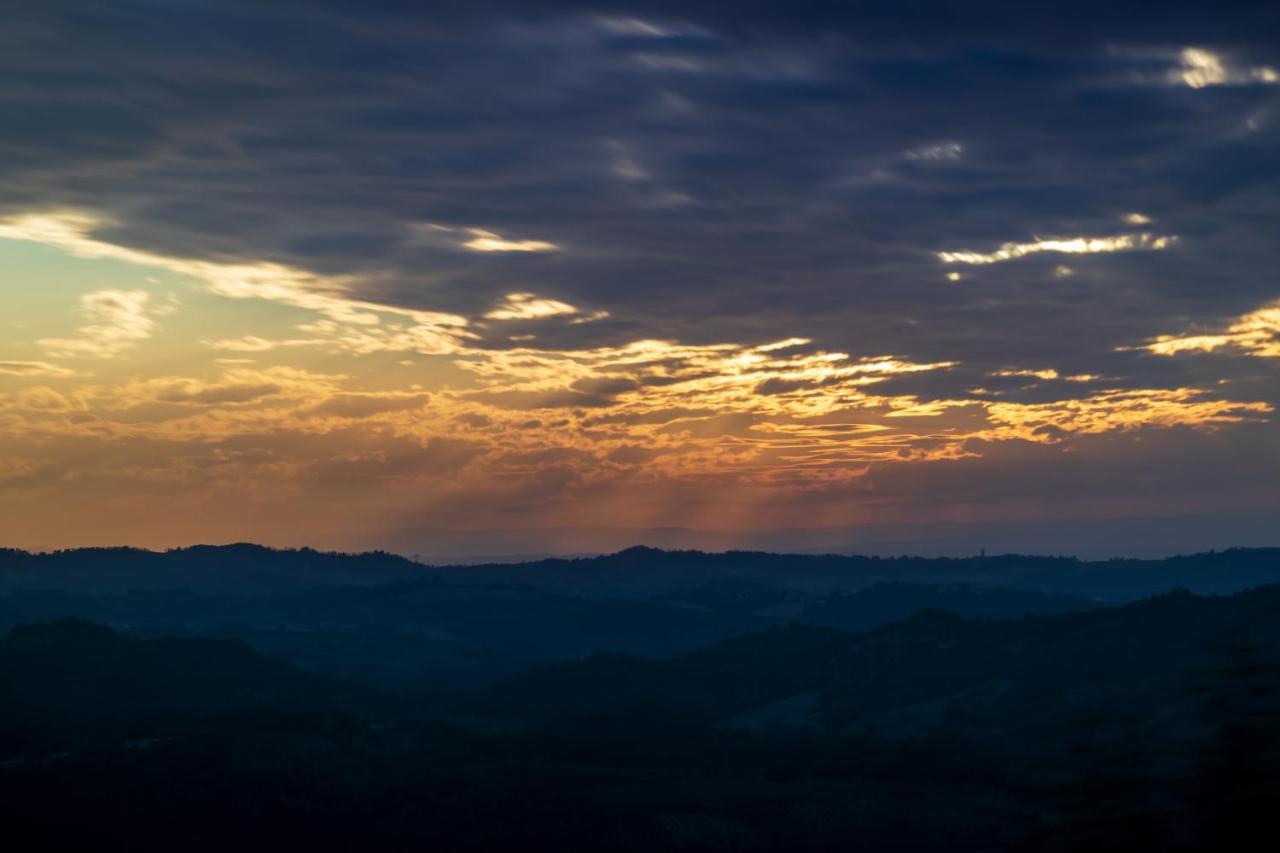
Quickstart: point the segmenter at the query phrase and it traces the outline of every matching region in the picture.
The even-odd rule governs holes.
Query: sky
[[[16,0],[0,30],[0,545],[38,549],[113,544],[159,547],[238,540],[448,556],[587,552],[634,544],[937,552],[975,547],[1121,555],[1280,541],[1280,177],[1280,8],[1276,4],[924,2],[256,2]]]

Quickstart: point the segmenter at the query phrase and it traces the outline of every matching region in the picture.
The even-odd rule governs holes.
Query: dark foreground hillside
[[[1280,587],[1266,587],[1216,599],[1179,592],[1123,606],[1007,620],[967,619],[934,609],[861,634],[813,625],[776,626],[662,660],[603,653],[515,677],[484,691],[464,694],[390,693],[311,675],[231,641],[133,638],[77,621],[22,626],[0,642],[0,729],[0,821],[29,850],[311,849],[316,850],[856,850],[883,851],[1264,850],[1280,791]]]

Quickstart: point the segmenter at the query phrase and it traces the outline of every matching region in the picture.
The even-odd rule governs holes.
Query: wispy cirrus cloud
[[[1075,237],[1038,239],[1028,242],[1006,242],[988,253],[970,250],[944,251],[937,252],[937,258],[945,264],[988,265],[1017,259],[1041,253],[1078,254],[1102,254],[1139,251],[1162,251],[1175,245],[1179,238],[1175,235],[1161,235],[1143,233],[1096,237]]]
[[[463,248],[478,252],[526,252],[531,253],[560,251],[560,246],[549,241],[529,239],[522,239],[516,240],[505,238],[494,232],[478,228],[468,228],[467,232],[471,238],[461,244]]]
[[[151,336],[156,325],[155,316],[170,312],[171,306],[152,306],[150,294],[144,290],[129,290],[108,289],[85,294],[79,300],[80,313],[87,323],[79,328],[77,336],[73,338],[42,338],[35,343],[49,355],[61,358],[85,358],[108,359],[120,356]]]
[[[1174,334],[1161,335],[1142,345],[1123,348],[1128,350],[1140,349],[1164,356],[1174,356],[1185,353],[1203,352],[1208,353],[1220,350],[1229,350],[1260,358],[1280,358],[1280,301],[1263,306],[1236,319],[1220,330],[1178,335]]]
[[[22,377],[68,377],[76,375],[76,371],[64,366],[38,361],[0,361],[0,374],[4,374]]]

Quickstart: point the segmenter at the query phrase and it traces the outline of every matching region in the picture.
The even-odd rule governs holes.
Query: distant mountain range
[[[1280,581],[1280,549],[1240,549],[1152,561],[1083,562],[1067,558],[1008,556],[962,559],[878,558],[733,552],[717,554],[637,548],[602,557],[473,566],[430,567],[384,553],[348,555],[236,545],[155,552],[122,549],[84,550],[40,554],[0,551],[0,628],[31,622],[76,618],[106,624],[135,635],[237,638],[259,651],[317,674],[389,689],[463,690],[480,688],[544,665],[579,660],[599,651],[657,659],[677,656],[730,638],[792,624],[861,633],[910,617],[925,608],[978,620],[1012,619],[1090,610],[1179,588],[1215,596]]]
[[[133,549],[84,549],[38,553],[0,549],[0,590],[53,589],[91,593],[184,589],[192,592],[226,594],[258,594],[336,585],[367,585],[423,581],[468,585],[517,585],[577,595],[643,597],[692,589],[707,583],[733,580],[807,593],[855,590],[878,583],[972,584],[1059,593],[1113,601],[1130,600],[1181,586],[1195,592],[1218,594],[1280,580],[1280,548],[1239,548],[1152,560],[1120,559],[1087,562],[1075,558],[1013,555],[960,558],[877,557],[733,551],[714,553],[636,547],[605,556],[472,565],[428,566],[385,552],[348,554],[239,545],[189,547],[162,552]]]
[[[575,526],[516,529],[453,530],[422,526],[379,531],[354,544],[357,549],[382,548],[405,554],[424,554],[430,562],[510,562],[552,556],[611,553],[639,543],[668,550],[751,551],[818,554],[823,553],[936,556],[976,555],[981,552],[1059,554],[1100,560],[1114,556],[1155,559],[1175,554],[1206,551],[1222,543],[1253,547],[1276,545],[1280,516],[1276,508],[1260,505],[1253,511],[1225,510],[1209,513],[1144,517],[1140,516],[947,521],[935,519],[893,523],[870,522],[816,527],[737,530],[713,530],[678,526],[648,527]],[[353,548],[352,542],[332,543],[343,549]]]

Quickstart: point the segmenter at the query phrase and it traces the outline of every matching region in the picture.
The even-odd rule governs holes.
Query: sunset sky
[[[687,544],[760,544],[762,531],[818,527],[855,549],[861,531],[896,530],[925,549],[931,526],[1101,524],[1113,551],[1161,550],[1142,538],[1158,518],[1206,548],[1234,545],[1241,517],[1280,525],[1280,5],[1078,3],[1048,11],[1033,3],[606,3],[20,2],[6,5],[0,59],[0,546],[172,545],[240,540],[340,548],[386,547],[435,555],[594,550],[648,540],[654,528],[695,530]]]

